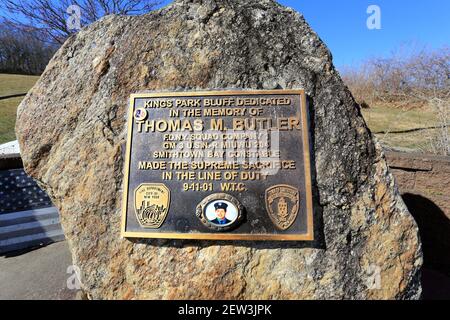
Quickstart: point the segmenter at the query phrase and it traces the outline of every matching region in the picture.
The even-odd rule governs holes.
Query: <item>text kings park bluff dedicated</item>
[[[168,120],[164,119],[156,120],[151,119],[137,122],[137,128],[138,132],[156,132],[193,131],[213,130],[224,131],[229,129],[238,131],[245,130],[259,130],[276,129],[281,131],[296,130],[301,130],[300,120],[295,117],[281,117],[274,119],[267,117],[257,117],[263,114],[263,107],[279,107],[288,106],[292,103],[290,98],[219,98],[215,99],[203,99],[203,109],[193,109],[202,107],[202,99],[171,99],[149,100],[145,101],[145,108],[152,109],[170,109],[170,117],[211,117],[210,121],[206,121],[202,119],[172,119]],[[231,129],[226,127],[223,119],[214,117],[235,117],[232,122]],[[259,108],[253,108],[249,109],[247,108],[256,106]],[[228,108],[233,106],[238,108]]]

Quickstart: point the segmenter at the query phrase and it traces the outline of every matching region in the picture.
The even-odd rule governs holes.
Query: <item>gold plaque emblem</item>
[[[269,188],[265,191],[266,208],[270,218],[276,227],[281,230],[287,230],[294,222],[298,214],[299,208],[299,194],[298,189],[288,185],[277,185]]]
[[[160,228],[163,223],[164,222],[168,212],[170,201],[170,191],[164,184],[158,183],[147,183],[145,184],[141,184],[135,191],[135,212],[139,223],[142,227],[156,229]]]

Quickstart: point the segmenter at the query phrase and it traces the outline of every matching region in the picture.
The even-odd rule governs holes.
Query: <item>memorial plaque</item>
[[[123,237],[187,239],[238,240],[313,240],[313,219],[308,118],[304,90],[258,90],[250,91],[171,92],[136,94],[131,95],[130,102],[123,196],[123,212],[121,233]]]

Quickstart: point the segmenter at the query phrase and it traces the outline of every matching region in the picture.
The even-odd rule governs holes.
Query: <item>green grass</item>
[[[24,97],[17,97],[3,100],[0,100],[0,144],[16,139],[14,130],[16,118],[16,109]],[[9,75],[11,74],[0,74],[0,96],[3,96],[13,94],[24,93],[28,92],[40,76]]]
[[[375,106],[371,108],[362,110],[363,115],[369,127],[375,134],[381,143],[391,147],[400,148],[411,151],[424,152],[430,152],[430,141],[433,141],[440,132],[435,129],[431,129],[402,133],[395,133],[395,131],[399,131],[411,129],[432,127],[437,125],[437,118],[434,112],[429,108],[423,108],[407,110],[399,108],[383,106]],[[386,133],[376,133],[382,131]]]
[[[363,109],[362,112],[366,121],[373,132],[386,131],[398,131],[416,128],[434,126],[436,122],[436,117],[431,110],[424,108],[418,109],[404,110],[397,108],[382,106],[376,106],[369,109]]]
[[[20,103],[23,97],[13,98],[4,100],[0,100],[0,144],[16,139],[14,129],[16,118],[16,113],[17,107]]]
[[[3,96],[12,94],[27,93],[39,78],[39,76],[14,75],[9,74],[0,74],[0,96]]]

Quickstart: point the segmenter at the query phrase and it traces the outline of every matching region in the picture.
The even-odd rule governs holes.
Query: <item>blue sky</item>
[[[355,65],[373,56],[385,56],[402,46],[419,48],[425,46],[429,48],[439,48],[445,45],[450,46],[450,0],[374,0],[370,1],[364,0],[343,0],[339,1],[325,0],[279,0],[281,4],[289,6],[302,13],[308,22],[332,51],[335,64],[339,67],[346,65]],[[366,12],[369,5],[378,5],[381,11],[381,30],[369,30],[365,24],[369,16]]]

